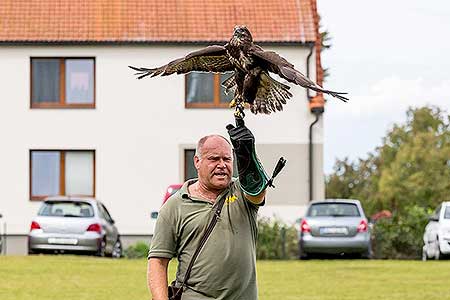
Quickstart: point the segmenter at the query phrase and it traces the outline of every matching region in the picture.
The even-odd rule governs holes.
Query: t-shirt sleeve
[[[167,258],[169,259],[176,256],[176,247],[177,239],[175,221],[169,222],[164,210],[161,210],[156,223],[154,234],[151,241],[148,255],[148,259],[154,257]]]

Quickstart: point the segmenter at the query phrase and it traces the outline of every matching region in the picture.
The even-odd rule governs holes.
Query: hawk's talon
[[[235,105],[236,107],[234,115],[235,115],[235,118],[239,119],[243,119],[245,116],[244,110],[244,106],[240,103],[239,103]]]

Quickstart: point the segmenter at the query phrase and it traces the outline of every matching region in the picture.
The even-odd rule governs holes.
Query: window
[[[71,151],[65,150],[30,150],[30,198],[33,200],[39,200],[50,195],[72,195],[95,196],[95,151],[89,150],[75,150]]]
[[[227,96],[224,92],[225,89],[222,87],[221,83],[230,77],[233,73],[217,74],[196,72],[192,72],[186,76],[186,93],[185,106],[188,108],[227,108],[229,103],[234,98],[234,93],[230,92]]]
[[[184,181],[189,180],[187,179],[197,178],[198,176],[197,170],[196,169],[194,165],[193,158],[195,154],[195,149],[185,149],[184,152],[184,164],[185,166],[184,171],[185,169]]]
[[[444,218],[445,219],[450,219],[450,206],[447,206],[445,211]]]
[[[108,223],[113,224],[114,222],[108,211],[104,205],[99,203],[98,202],[98,207],[100,214]]]
[[[360,215],[358,208],[355,204],[345,203],[321,203],[319,204],[314,204],[309,208],[308,216],[324,216],[345,217],[359,217]]]
[[[95,108],[95,62],[94,58],[31,58],[31,108]]]
[[[67,217],[71,217],[88,218],[94,216],[94,212],[92,207],[89,203],[81,202],[59,201],[48,201],[43,204],[38,213],[39,216],[55,216],[60,217],[62,216]]]

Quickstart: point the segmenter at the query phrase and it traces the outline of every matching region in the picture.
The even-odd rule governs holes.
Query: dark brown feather
[[[227,56],[224,46],[214,45],[190,53],[183,58],[176,59],[161,67],[151,69],[149,68],[140,68],[129,66],[133,70],[137,71],[138,79],[141,79],[147,76],[155,77],[159,75],[164,76],[170,75],[175,73],[180,74],[188,73],[193,71],[208,72],[222,72],[233,71],[234,69]]]
[[[280,76],[290,82],[315,91],[329,94],[345,102],[349,99],[341,95],[348,94],[346,93],[336,92],[324,89],[315,83],[307,77],[300,72],[294,68],[294,65],[290,63],[285,59],[276,53],[272,51],[265,51],[260,47],[253,47],[249,49],[250,53],[259,60],[259,64],[266,65],[267,70]]]

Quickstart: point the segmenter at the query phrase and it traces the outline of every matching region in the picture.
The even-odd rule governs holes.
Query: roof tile
[[[0,42],[199,42],[228,41],[235,25],[242,24],[249,28],[257,42],[290,42],[297,43],[314,42],[316,38],[313,0],[221,0],[77,0],[0,0]]]

